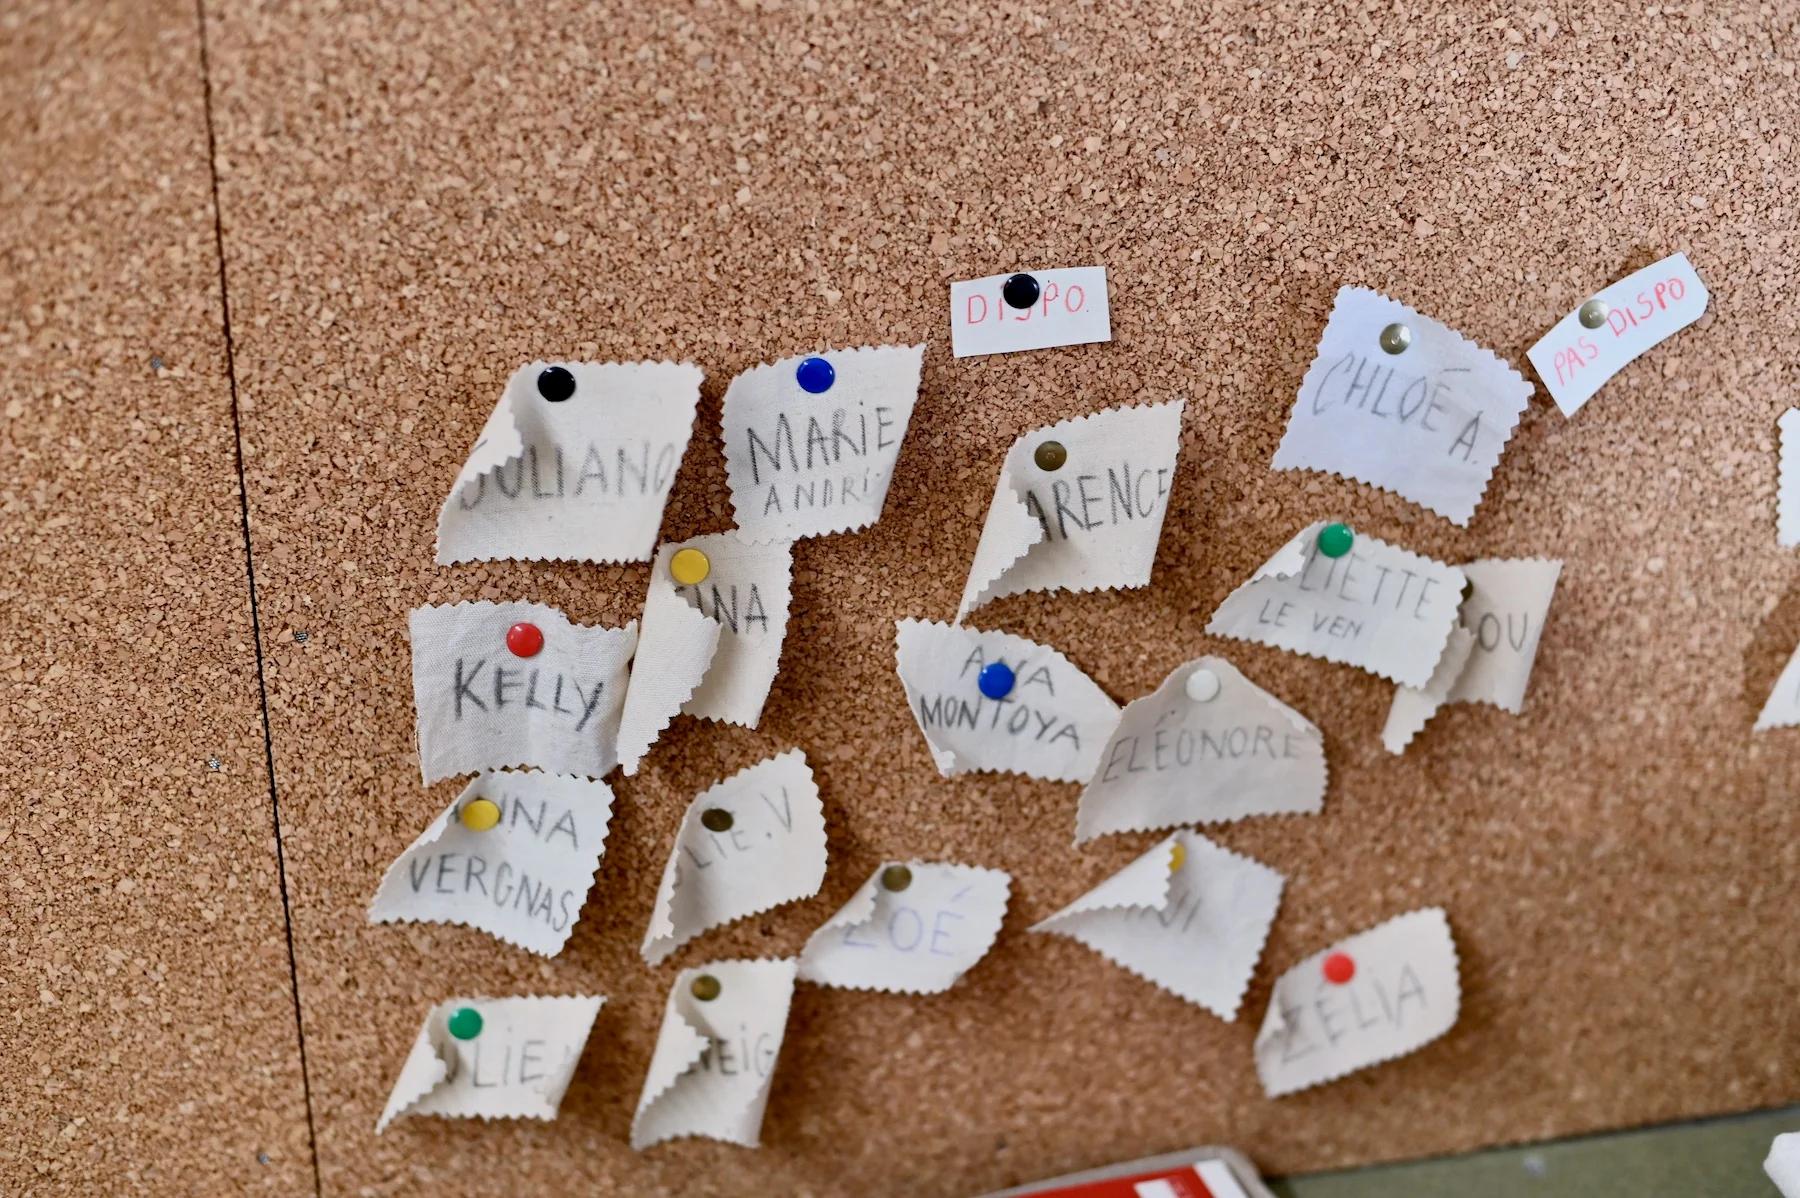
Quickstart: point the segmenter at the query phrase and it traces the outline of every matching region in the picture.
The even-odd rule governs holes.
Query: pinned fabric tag
[[[913,861],[905,864],[887,863],[877,869],[849,902],[808,939],[799,961],[799,979],[831,986],[921,994],[944,992],[989,951],[1003,922],[1011,878],[1003,871],[950,864]]]
[[[1457,618],[1465,576],[1461,570],[1338,526],[1315,523],[1305,528],[1224,600],[1207,625],[1209,633],[1263,644],[1358,667],[1405,685],[1423,687],[1429,681]],[[1351,540],[1333,557],[1319,550],[1320,533],[1338,533]]]
[[[1079,941],[1149,982],[1233,1022],[1279,906],[1284,878],[1272,868],[1223,848],[1195,832],[1180,830],[1074,903],[1034,926],[1032,932],[1052,932]]]
[[[865,528],[878,520],[918,393],[924,344],[835,350],[756,366],[732,379],[724,398],[722,424],[729,486],[738,530],[751,542],[785,541]]]
[[[1778,529],[1778,543],[1785,548],[1800,545],[1800,409],[1790,409],[1779,418],[1779,467],[1777,501]]]
[[[603,782],[565,776],[503,771],[486,773],[472,780],[459,796],[389,868],[368,910],[372,923],[409,922],[462,923],[530,951],[553,957],[564,948],[594,879],[604,848],[614,794]]]
[[[1563,317],[1558,324],[1528,351],[1528,357],[1565,418],[1573,416],[1608,380],[1639,356],[1700,318],[1708,306],[1709,294],[1684,253],[1677,253],[1612,284]]]
[[[1089,677],[1057,650],[1007,633],[908,619],[897,622],[897,665],[907,699],[941,774],[947,777],[974,771],[1014,772],[1052,781],[1082,782],[1093,775],[1103,746],[1119,720],[1119,708]]]
[[[1775,728],[1800,725],[1800,648],[1797,648],[1780,674],[1753,727],[1753,731],[1763,731]]]
[[[626,775],[634,775],[642,758],[677,713],[755,727],[776,672],[786,632],[790,602],[791,543],[779,541],[758,546],[729,531],[662,545],[652,568],[639,643],[621,718],[618,753]]]
[[[1111,341],[1109,301],[1105,268],[1097,266],[1023,272],[952,283],[950,293],[953,354],[956,358]]]
[[[1254,1043],[1257,1069],[1268,1097],[1275,1097],[1314,1086],[1416,1050],[1447,1033],[1457,1020],[1460,998],[1457,955],[1445,912],[1431,907],[1403,915],[1343,941],[1300,962],[1276,981],[1266,1017]]]
[[[1531,385],[1502,359],[1448,327],[1372,290],[1343,286],[1339,291],[1313,361],[1304,379],[1272,467],[1330,472],[1393,492],[1466,527],[1531,395]]]
[[[751,1148],[758,1147],[772,1076],[783,1041],[797,968],[793,959],[719,961],[680,972],[670,992],[660,1033],[632,1125],[631,1146],[638,1152],[669,1139],[701,1135]]]
[[[990,600],[1024,592],[1142,587],[1149,582],[1169,498],[1179,447],[1183,400],[1154,406],[1110,409],[1040,429],[1015,440],[1005,459],[958,610],[958,621]]]
[[[658,965],[686,942],[712,928],[818,893],[826,868],[826,840],[821,798],[803,753],[793,749],[747,768],[711,787],[689,804],[665,868],[641,952],[647,962]]]
[[[432,1008],[420,1029],[375,1129],[378,1134],[397,1117],[415,1115],[458,1117],[554,1119],[604,997],[597,996],[451,999]]]
[[[1079,801],[1075,843],[1080,844],[1104,834],[1235,820],[1249,815],[1312,813],[1321,810],[1328,776],[1321,731],[1305,718],[1250,681],[1222,657],[1204,657],[1178,667],[1153,694],[1129,703]]]
[[[620,629],[575,624],[554,607],[520,602],[481,602],[415,608],[410,617],[414,691],[422,769],[426,785],[453,775],[518,766],[536,767],[552,773],[602,777],[617,763],[616,743],[630,660],[638,640],[635,621]]]
[[[688,363],[536,363],[515,371],[456,480],[439,516],[437,563],[506,560],[646,561],[655,545],[666,499],[689,440],[703,371]]]

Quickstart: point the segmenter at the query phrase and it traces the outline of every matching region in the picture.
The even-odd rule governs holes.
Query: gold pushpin
[[[913,879],[910,869],[906,865],[897,864],[886,867],[882,872],[881,881],[884,888],[893,892],[903,891],[909,887]]]
[[[477,797],[462,805],[458,813],[461,823],[471,831],[484,832],[493,828],[500,822],[502,813],[500,807],[489,799]]]
[[[722,985],[716,977],[708,974],[703,974],[696,977],[691,983],[690,990],[694,998],[700,1001],[709,1002],[717,998],[722,993]]]
[[[731,812],[721,808],[709,808],[702,812],[701,821],[704,828],[711,832],[720,833],[728,831],[733,827],[734,818]]]
[[[693,586],[702,582],[710,575],[710,560],[703,551],[692,547],[684,547],[676,552],[670,560],[669,569],[671,576],[678,585]]]

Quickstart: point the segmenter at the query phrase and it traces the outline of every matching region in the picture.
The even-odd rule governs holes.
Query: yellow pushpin
[[[459,811],[459,817],[463,825],[472,831],[483,832],[494,828],[500,821],[502,812],[499,806],[487,798],[476,798],[462,805]]]
[[[684,547],[676,552],[671,558],[669,566],[670,573],[676,583],[683,586],[694,586],[704,581],[710,575],[710,560],[704,552],[692,547]]]
[[[1172,874],[1180,871],[1185,861],[1185,845],[1178,840],[1173,844],[1170,862],[1170,870]]]

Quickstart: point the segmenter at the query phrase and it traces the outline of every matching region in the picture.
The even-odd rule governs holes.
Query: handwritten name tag
[[[1002,925],[1011,878],[1003,871],[951,864],[915,862],[883,863],[850,900],[808,940],[799,960],[800,980],[839,987],[923,994],[945,991],[988,952]]]
[[[1221,603],[1208,625],[1209,633],[1260,643],[1361,668],[1403,684],[1423,687],[1431,676],[1457,618],[1464,581],[1463,571],[1357,533],[1349,553],[1334,559],[1317,552],[1316,542],[1322,521],[1303,530]]]
[[[1015,772],[1054,781],[1083,781],[1092,775],[1102,748],[1119,719],[1119,708],[1089,677],[1057,650],[1010,634],[908,619],[897,622],[897,665],[908,701],[940,772],[946,777],[973,771]],[[982,690],[983,672],[991,665],[1006,671],[1010,680],[1004,692],[993,696]]]
[[[733,379],[724,398],[722,421],[728,480],[737,528],[750,541],[790,540],[866,528],[879,518],[918,394],[924,344],[834,350],[756,366]]]
[[[614,795],[604,782],[550,774],[498,771],[475,777],[457,798],[389,868],[368,910],[371,923],[411,921],[466,924],[529,951],[552,957],[564,948],[593,881],[603,852]]]
[[[958,358],[1110,341],[1110,312],[1105,268],[1096,266],[1025,272],[1037,281],[1037,299],[1023,307],[1014,307],[1006,298],[1005,285],[1013,275],[1005,274],[951,284],[950,294],[953,355]]]
[[[664,871],[642,949],[645,960],[658,965],[683,944],[711,928],[817,893],[826,870],[826,842],[822,803],[809,766],[800,750],[791,750],[743,770],[703,792],[689,805]]]
[[[700,1135],[752,1148],[758,1147],[772,1077],[782,1044],[795,980],[796,962],[788,959],[717,961],[680,972],[670,992],[659,1036],[631,1128],[631,1145],[638,1152],[669,1139]]]
[[[425,784],[456,775],[509,767],[535,767],[551,773],[602,777],[617,763],[616,741],[630,661],[638,640],[635,621],[620,629],[575,624],[554,607],[520,602],[483,602],[416,608],[410,618],[414,692],[422,768]],[[530,635],[512,633],[518,625],[530,629]]]
[[[1235,820],[1249,815],[1311,813],[1321,810],[1328,775],[1320,729],[1249,680],[1222,657],[1203,657],[1177,668],[1153,694],[1129,703],[1079,801],[1076,844],[1104,834]]]
[[[566,560],[614,562],[647,560],[655,543],[666,499],[689,440],[703,372],[697,366],[657,363],[536,362],[514,372],[440,512],[436,560],[440,564],[482,560]]]
[[[1255,1041],[1256,1066],[1267,1095],[1274,1097],[1304,1089],[1414,1051],[1447,1033],[1457,1020],[1460,1001],[1458,961],[1447,918],[1440,908],[1415,911],[1342,941],[1298,963],[1276,982],[1267,1015]]]
[[[595,996],[451,999],[431,1009],[418,1033],[376,1127],[378,1135],[396,1118],[415,1115],[457,1117],[554,1119],[604,998]],[[475,1030],[466,1037],[450,1034],[453,1019],[460,1034]]]
[[[1275,469],[1309,469],[1329,472],[1389,490],[1466,527],[1530,396],[1531,386],[1500,358],[1450,328],[1370,289],[1341,287],[1313,361],[1301,385],[1284,437],[1272,463]],[[1402,353],[1388,353],[1382,346],[1383,331],[1398,324],[1411,338]]]
[[[1603,323],[1591,329],[1581,321],[1581,307],[1565,315],[1558,324],[1528,351],[1528,357],[1565,417],[1573,416],[1608,380],[1639,356],[1702,317],[1710,295],[1684,253],[1676,253],[1613,284],[1591,297],[1604,306]]]
[[[1152,406],[1112,409],[1039,429],[1015,441],[1005,459],[958,610],[958,620],[992,599],[1023,592],[1137,587],[1148,585],[1171,490],[1180,441],[1181,401]]]

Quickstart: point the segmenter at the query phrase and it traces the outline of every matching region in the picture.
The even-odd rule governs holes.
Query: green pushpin
[[[1321,529],[1317,536],[1316,543],[1318,551],[1323,556],[1333,559],[1341,558],[1350,551],[1354,542],[1354,534],[1348,526],[1340,522],[1334,522]]]
[[[481,1033],[484,1021],[479,1011],[471,1007],[463,1007],[452,1013],[447,1022],[448,1031],[456,1039],[466,1041],[474,1039]]]

